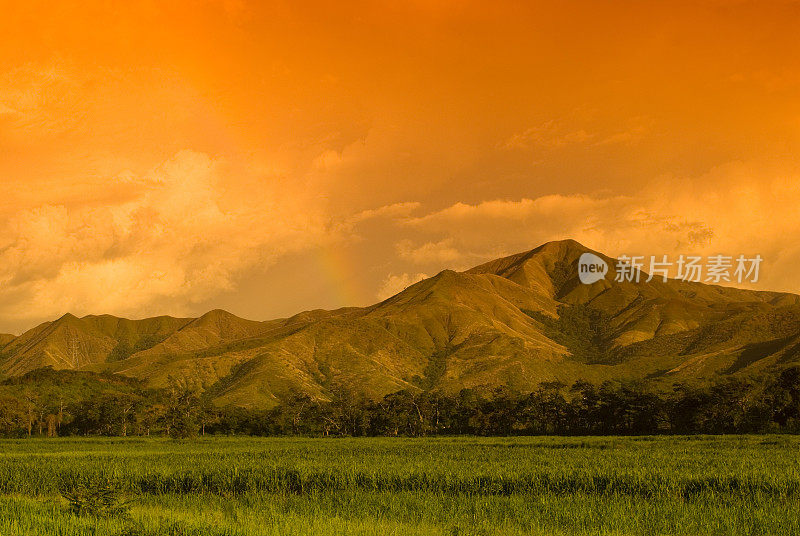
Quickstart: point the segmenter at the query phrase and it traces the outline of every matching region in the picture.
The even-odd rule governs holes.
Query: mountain
[[[463,388],[491,389],[500,385],[526,392],[544,381],[642,380],[667,385],[676,381],[705,382],[728,375],[771,374],[800,359],[800,295],[755,291],[680,281],[616,282],[612,274],[590,286],[580,283],[577,270],[579,256],[590,251],[614,266],[614,260],[570,240],[547,243],[533,250],[492,261],[463,272],[444,271],[370,307],[308,311],[289,318],[262,322],[244,320],[224,311],[212,311],[195,320],[164,317],[131,321],[105,315],[76,318],[70,314],[8,340],[0,349],[0,372],[12,377],[40,367],[114,373],[139,379],[153,386],[166,386],[171,378],[181,378],[211,392],[217,403],[268,408],[296,390],[326,400],[337,389],[372,398],[403,389],[455,392]]]

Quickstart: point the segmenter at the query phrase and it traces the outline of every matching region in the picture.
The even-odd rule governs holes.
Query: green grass
[[[185,441],[158,439],[72,439],[0,441],[0,535],[124,535],[393,534],[461,534],[614,535],[643,534],[800,535],[800,438],[785,436],[730,436],[726,437],[558,438],[293,439],[219,438]],[[128,516],[75,515],[60,494],[66,482],[112,482],[123,500],[131,504]]]

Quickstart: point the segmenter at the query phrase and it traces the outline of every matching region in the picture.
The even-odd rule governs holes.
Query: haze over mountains
[[[195,319],[165,317],[131,320],[105,315],[78,318],[69,314],[17,336],[0,335],[0,376],[17,376],[41,367],[115,373],[138,378],[155,387],[167,385],[171,376],[211,391],[218,403],[268,408],[295,389],[324,400],[337,387],[372,398],[403,389],[457,391],[465,387],[490,389],[502,385],[525,392],[545,381],[645,380],[650,382],[707,381],[731,374],[771,374],[800,359],[800,295],[752,291],[680,281],[615,282],[612,275],[589,286],[579,283],[576,265],[581,254],[591,250],[571,240],[547,243],[533,250],[486,263],[464,272],[444,271],[370,307],[307,311],[289,318],[261,322],[246,320],[217,309]]]

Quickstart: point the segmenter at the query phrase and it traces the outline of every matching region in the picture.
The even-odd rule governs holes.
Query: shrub
[[[84,516],[114,516],[118,517],[127,515],[130,501],[123,501],[121,490],[107,477],[92,478],[88,477],[78,477],[64,480],[60,487],[62,496],[69,504],[69,511],[75,515]]]

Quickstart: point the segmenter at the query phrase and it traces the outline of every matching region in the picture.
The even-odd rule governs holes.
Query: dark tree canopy
[[[605,383],[597,385],[581,379],[570,386],[557,382],[542,383],[534,392],[522,393],[504,387],[488,391],[467,389],[451,395],[435,391],[398,391],[375,401],[353,396],[342,386],[331,386],[328,400],[314,400],[302,392],[288,392],[277,406],[267,410],[214,406],[209,394],[173,379],[165,389],[149,389],[137,381],[116,376],[42,369],[0,383],[0,435],[11,437],[39,435],[164,435],[174,437],[190,437],[207,434],[342,436],[509,435],[603,435],[800,432],[800,368],[786,368],[774,378],[760,383],[731,377],[706,387],[678,384],[668,391],[658,391],[639,383]]]

